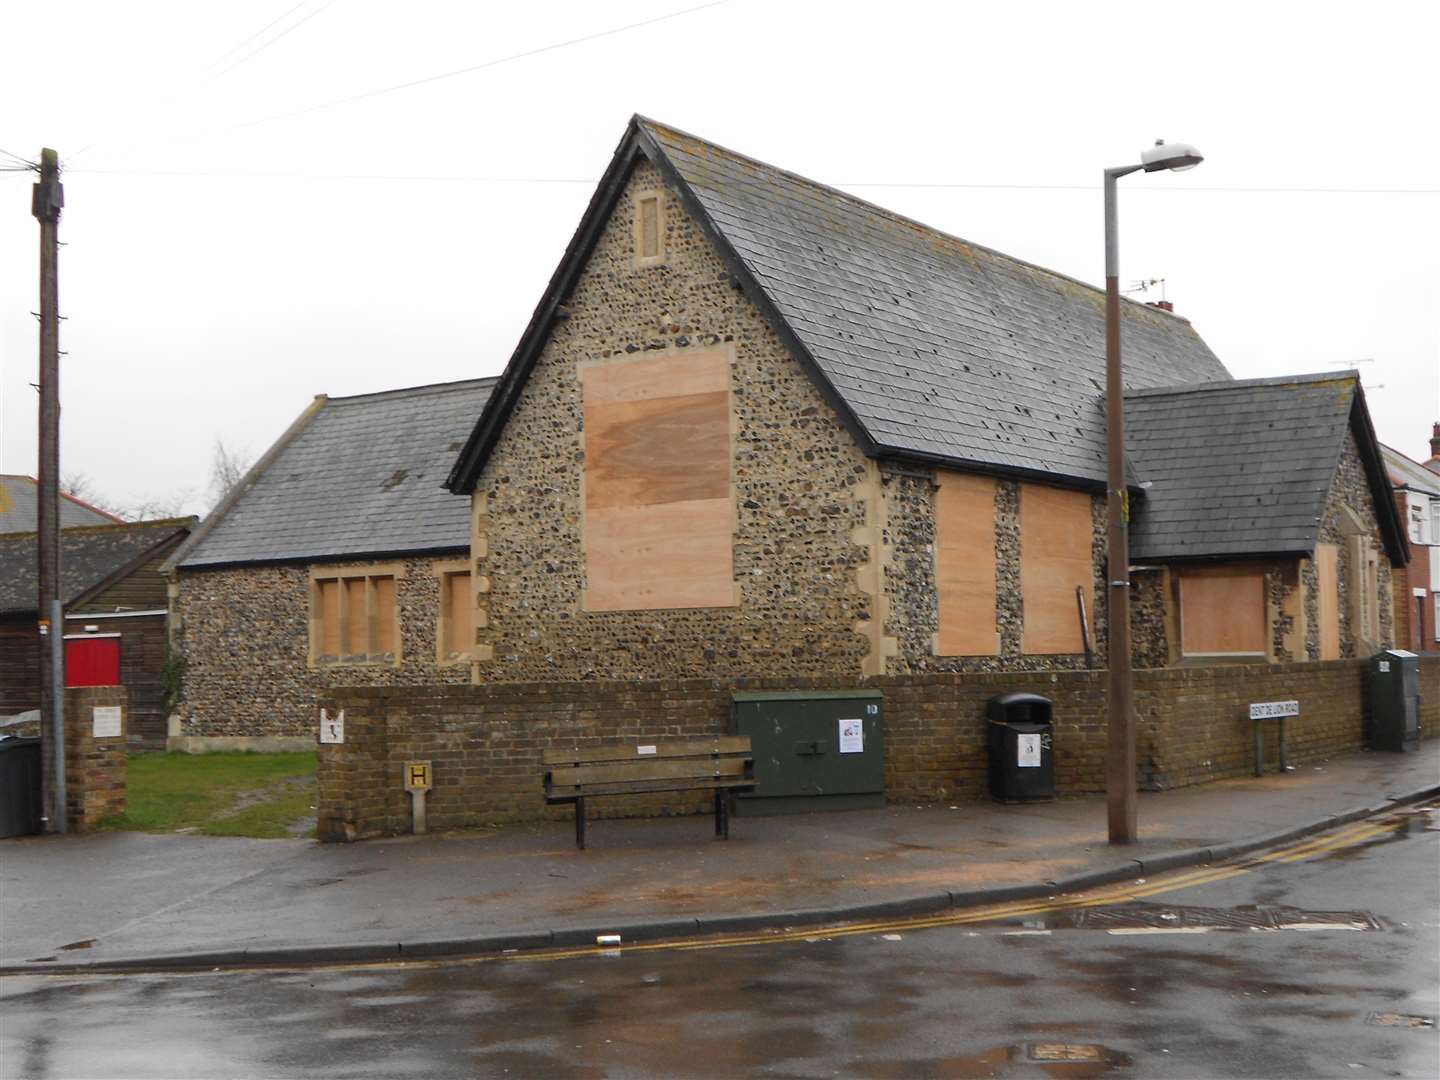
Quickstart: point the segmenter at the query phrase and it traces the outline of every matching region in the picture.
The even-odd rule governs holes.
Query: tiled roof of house
[[[467,548],[470,540],[468,500],[448,493],[441,484],[465,437],[482,410],[495,380],[487,378],[338,398],[319,397],[172,559],[171,564],[191,568],[231,564],[308,560]]]
[[[866,451],[1092,485],[1104,483],[1104,291],[937,231],[867,202],[650,121],[635,117],[494,397],[449,479],[455,490],[470,490],[548,332],[555,306],[562,302],[636,160],[650,159],[712,240],[743,288],[813,376]],[[1185,319],[1139,303],[1123,301],[1122,327],[1127,385],[1138,388],[1227,379],[1227,371]]]
[[[1144,498],[1136,501],[1131,531],[1131,555],[1136,561],[1313,552],[1320,523],[1348,431],[1354,431],[1361,456],[1374,473],[1371,486],[1383,524],[1394,505],[1385,486],[1375,489],[1380,454],[1363,414],[1358,378],[1352,371],[1327,374],[1226,382],[1127,393],[1126,402],[1127,443],[1134,470],[1144,483]]]
[[[61,593],[64,604],[69,604],[129,565],[193,527],[194,517],[145,522],[79,526],[64,529],[61,534]],[[36,533],[0,535],[0,614],[33,612],[38,610],[38,572],[36,550]]]
[[[26,475],[0,474],[0,534],[31,532],[38,528],[37,481]],[[114,524],[122,520],[118,517],[100,510],[61,492],[60,501],[60,522],[62,529],[74,526]]]
[[[1398,487],[1404,487],[1431,495],[1440,497],[1440,473],[1424,464],[1416,461],[1390,447],[1382,444],[1381,448],[1389,476],[1393,484]]]

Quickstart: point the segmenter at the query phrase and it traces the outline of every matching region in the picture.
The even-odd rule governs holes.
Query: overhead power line
[[[234,124],[181,136],[158,145],[171,145],[254,127],[282,120],[299,117],[477,72],[519,60],[616,35],[682,17],[727,4],[732,0],[710,0],[710,2],[597,32],[552,43],[456,69]]]
[[[213,61],[207,70],[212,70],[270,30],[303,6],[311,0],[302,0],[252,34],[248,37],[219,56]]]
[[[217,72],[212,78],[217,79],[241,66],[332,6],[335,0],[330,0],[323,5],[292,24],[231,64]]]
[[[323,180],[514,184],[596,185],[597,178],[415,174],[316,173],[290,172],[71,168],[71,174],[239,179]],[[1440,195],[1440,188],[1277,187],[1249,186],[1172,186],[1138,189],[1148,192],[1343,194]],[[1056,185],[997,183],[971,183],[866,181],[862,182],[832,182],[830,186],[846,189],[857,188],[953,189],[1043,191],[1098,191],[1102,185]]]

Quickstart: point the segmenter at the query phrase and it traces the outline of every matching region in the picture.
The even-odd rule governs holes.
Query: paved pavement
[[[1360,753],[1300,767],[1296,772],[1140,796],[1140,844],[1117,849],[1107,845],[1103,798],[1009,807],[982,802],[734,820],[729,842],[713,839],[709,817],[595,821],[586,852],[576,851],[568,821],[330,846],[304,841],[113,833],[0,841],[0,968],[37,970],[171,958],[211,966],[267,960],[381,959],[593,942],[597,933],[617,931],[632,939],[918,912],[1077,888],[1227,856],[1245,845],[1324,825],[1440,783],[1440,739],[1409,755]]]

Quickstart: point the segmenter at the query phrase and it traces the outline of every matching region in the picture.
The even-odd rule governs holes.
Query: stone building
[[[1097,667],[1105,663],[1103,293],[1080,282],[947,235],[835,190],[638,117],[631,122],[544,296],[447,479],[450,491],[470,497],[475,682],[866,675]],[[1407,555],[1356,376],[1236,383],[1186,320],[1156,306],[1124,301],[1121,324],[1132,426],[1136,560],[1136,653],[1143,664],[1350,657],[1393,640],[1391,572]]]
[[[169,561],[173,651],[184,664],[183,695],[170,719],[169,744],[174,749],[313,747],[317,693],[324,687],[468,682],[472,588],[468,568],[469,528],[466,504],[447,493],[441,484],[476,416],[482,411],[494,379],[480,379],[349,397],[318,397]]]

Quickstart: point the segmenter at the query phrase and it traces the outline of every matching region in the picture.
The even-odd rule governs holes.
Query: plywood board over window
[[[994,656],[1000,651],[996,612],[995,502],[997,485],[994,478],[941,470],[937,473],[935,561],[939,612],[939,625],[935,643],[937,656]]]
[[[585,609],[593,612],[734,606],[732,455],[730,388],[731,356],[729,350],[687,350],[667,355],[581,365],[585,437],[584,495]]]
[[[1020,485],[1021,559],[1021,581],[1023,604],[1023,653],[1033,655],[1080,653],[1084,651],[1076,589],[1084,589],[1087,610],[1092,610],[1093,577],[1091,496],[1087,493],[1026,483]]]
[[[1315,553],[1318,584],[1318,601],[1320,660],[1340,659],[1339,594],[1339,545],[1329,544],[1318,544]]]
[[[310,664],[358,663],[384,663],[398,665],[401,661],[395,596],[395,579],[403,571],[396,563],[366,567],[316,567],[311,570]]]
[[[1264,575],[1260,568],[1251,566],[1185,568],[1180,573],[1180,592],[1182,651],[1186,656],[1259,656],[1265,654],[1267,644]]]

